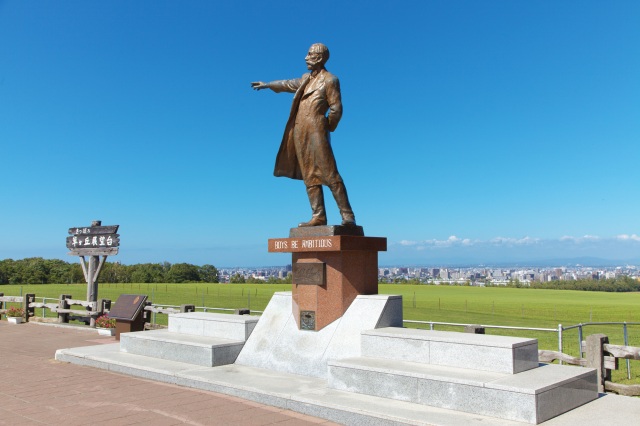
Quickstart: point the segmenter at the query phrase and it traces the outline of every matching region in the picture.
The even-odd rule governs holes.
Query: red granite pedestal
[[[295,237],[275,239],[269,239],[269,252],[292,252],[292,290],[293,314],[300,330],[320,330],[343,315],[357,295],[369,295],[378,293],[378,251],[386,251],[386,238],[345,235],[330,235],[326,236]]]

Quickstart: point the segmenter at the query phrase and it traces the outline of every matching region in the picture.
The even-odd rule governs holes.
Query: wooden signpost
[[[73,227],[68,230],[70,236],[66,238],[66,246],[70,250],[69,255],[79,256],[84,276],[87,283],[87,302],[97,302],[98,290],[98,283],[97,279],[101,269],[108,256],[118,254],[119,244],[119,234],[116,234],[120,225],[105,226],[101,226],[101,221],[93,221],[91,227]],[[95,326],[95,319],[92,315],[91,320],[91,327]],[[84,256],[90,256],[88,266]]]

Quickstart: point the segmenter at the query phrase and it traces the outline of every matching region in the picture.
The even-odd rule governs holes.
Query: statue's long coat
[[[276,92],[295,92],[290,114],[276,160],[274,175],[304,180],[306,187],[317,185],[331,185],[343,180],[338,172],[330,141],[330,132],[335,130],[342,115],[342,106],[339,79],[322,68],[314,78],[309,73],[305,74],[299,79],[285,80],[270,82],[269,87]]]

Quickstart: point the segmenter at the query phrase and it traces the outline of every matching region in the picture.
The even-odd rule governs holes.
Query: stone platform
[[[610,424],[640,415],[640,400],[610,395],[597,399],[594,370],[577,367],[549,365],[530,369],[534,345],[529,339],[404,329],[387,326],[402,319],[401,300],[398,296],[359,296],[343,318],[318,332],[297,330],[291,309],[291,294],[278,292],[253,330],[234,364],[208,367],[124,352],[119,344],[60,350],[55,354],[57,360],[92,366],[120,373],[228,394],[346,424],[387,425],[409,424],[451,426],[544,424],[553,426],[583,424]],[[467,368],[441,364],[431,349],[440,344],[449,345],[449,355],[457,354],[466,360]],[[488,353],[502,371],[472,370]],[[599,410],[615,410],[604,414]]]
[[[597,377],[594,369],[549,365],[539,369],[537,341],[532,339],[401,328],[381,328],[362,332],[362,356],[330,361],[328,383],[331,388],[410,402],[499,418],[537,424],[578,407],[597,398]]]
[[[212,368],[124,353],[120,352],[118,343],[88,347],[58,350],[56,360],[93,367],[132,376],[235,396],[264,404],[326,419],[345,425],[372,425],[396,426],[401,425],[446,426],[523,426],[527,423],[444,409],[408,402],[332,389],[324,379],[279,372],[234,364]],[[640,399],[608,394],[541,424],[545,426],[573,426],[577,425],[606,426],[613,424],[629,424],[630,419],[640,418]]]

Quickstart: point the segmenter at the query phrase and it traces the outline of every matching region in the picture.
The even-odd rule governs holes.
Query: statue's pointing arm
[[[255,81],[257,82],[252,82],[251,85],[254,90],[260,90],[265,89],[269,87],[269,83],[265,83],[261,81]]]
[[[279,80],[266,83],[259,81],[251,83],[253,90],[260,90],[268,88],[277,93],[284,92],[288,92],[295,93],[300,86],[303,79],[293,79],[289,80]]]

